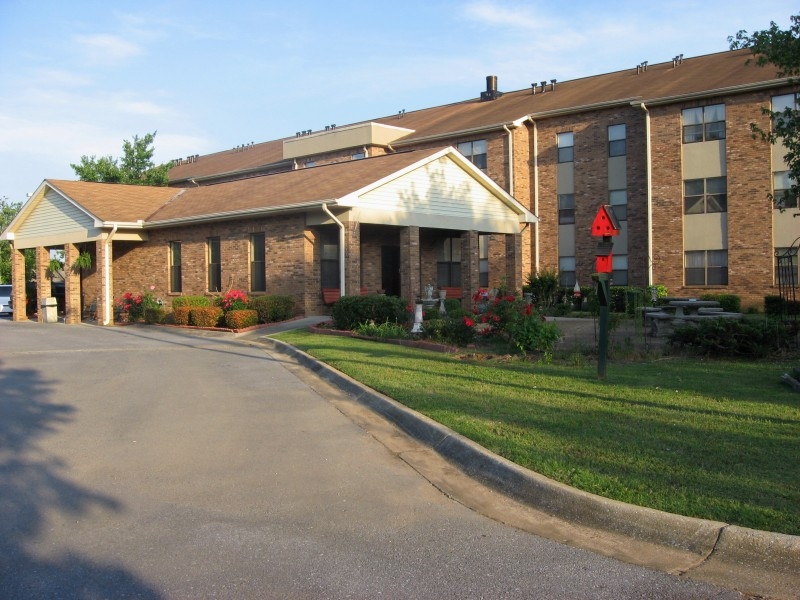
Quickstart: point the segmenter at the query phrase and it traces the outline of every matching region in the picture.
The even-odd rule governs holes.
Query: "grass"
[[[728,362],[668,357],[648,362],[609,364],[606,381],[598,381],[596,366],[543,364],[520,361],[472,361],[444,354],[355,339],[293,331],[276,336],[373,388],[455,430],[499,455],[551,478],[589,492],[641,506],[763,530],[799,535],[800,527],[800,396],[778,380],[792,365],[761,362]]]

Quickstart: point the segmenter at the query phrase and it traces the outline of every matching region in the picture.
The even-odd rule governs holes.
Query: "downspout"
[[[639,106],[645,113],[646,156],[647,215],[647,258],[648,262],[647,277],[647,286],[653,286],[653,227],[652,204],[652,171],[651,144],[650,121],[650,115],[649,111],[644,103],[640,101]]]
[[[508,133],[508,167],[508,192],[513,198],[514,192],[513,149],[513,133],[504,123],[503,128]]]
[[[327,204],[322,203],[323,211],[340,227],[339,238],[339,253],[340,287],[340,295],[345,296],[345,226],[328,208]]]
[[[110,275],[110,266],[111,242],[118,228],[118,224],[114,224],[113,228],[105,240],[104,265],[103,264],[105,283],[105,288],[104,292],[105,300],[105,312],[103,325],[106,326],[111,322],[112,314],[111,307],[112,305]]]
[[[533,169],[534,173],[533,192],[533,212],[538,218],[539,213],[539,184],[538,161],[538,128],[537,123],[530,115],[528,118],[533,127]],[[535,273],[539,274],[540,268],[540,235],[539,220],[535,224],[535,256],[534,260],[535,266]]]

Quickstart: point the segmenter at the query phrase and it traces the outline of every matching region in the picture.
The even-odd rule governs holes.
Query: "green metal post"
[[[609,273],[594,273],[591,278],[597,283],[597,295],[599,303],[599,329],[598,352],[598,378],[602,380],[605,379],[608,347],[608,337],[609,330],[608,326],[609,314]]]

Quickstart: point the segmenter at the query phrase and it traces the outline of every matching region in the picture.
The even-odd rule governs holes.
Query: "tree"
[[[0,198],[0,232],[6,229],[22,208],[22,202],[9,202],[7,196]],[[0,283],[7,283],[11,282],[11,274],[12,270],[11,259],[11,243],[7,241],[0,241]],[[35,256],[33,251],[25,250],[26,276],[26,281],[30,281],[33,277],[34,271]]]
[[[743,30],[728,38],[731,49],[749,48],[754,56],[756,65],[762,67],[770,63],[776,67],[778,76],[791,78],[800,75],[800,15],[790,16],[791,26],[786,30],[781,29],[772,21],[769,28],[751,34]],[[764,130],[754,123],[750,125],[753,135],[771,144],[781,143],[786,150],[784,158],[789,168],[791,183],[790,189],[786,190],[781,198],[774,198],[771,193],[768,198],[782,209],[787,206],[797,206],[800,194],[800,123],[797,100],[792,105],[775,113],[768,107],[762,108],[762,113],[770,118],[772,125],[771,130]]]
[[[94,155],[90,157],[82,156],[79,164],[69,164],[81,181],[158,186],[166,186],[169,180],[168,175],[169,169],[173,166],[171,162],[156,165],[152,159],[154,152],[153,144],[157,131],[140,137],[135,134],[132,141],[124,140],[123,145],[123,156],[118,159],[108,156],[98,158]]]

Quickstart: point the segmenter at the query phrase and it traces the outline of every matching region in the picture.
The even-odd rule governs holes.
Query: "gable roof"
[[[496,129],[523,120],[529,116],[535,119],[593,108],[643,102],[649,105],[778,86],[788,83],[788,79],[778,79],[775,66],[758,67],[746,61],[753,56],[748,49],[718,53],[649,65],[644,70],[634,66],[625,70],[556,83],[555,90],[548,79],[544,93],[538,84],[535,95],[531,89],[507,92],[495,100],[483,101],[478,97],[460,102],[387,116],[361,122],[374,122],[408,129],[414,131],[391,145],[395,147],[417,143],[422,140]],[[181,183],[193,177],[199,178],[222,174],[246,173],[269,165],[289,167],[291,161],[284,161],[282,148],[285,138],[192,158],[194,160],[175,167],[170,171],[171,182]]]

